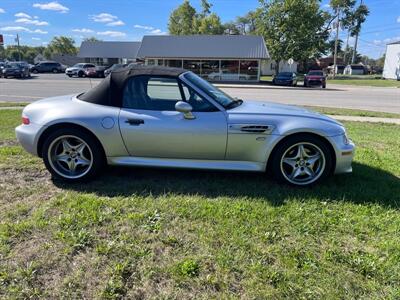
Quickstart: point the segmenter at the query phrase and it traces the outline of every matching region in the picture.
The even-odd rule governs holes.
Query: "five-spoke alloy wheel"
[[[329,173],[332,167],[332,156],[325,142],[321,139],[312,135],[297,135],[287,139],[282,143],[278,145],[271,162],[274,176],[280,181],[283,181],[293,185],[304,186],[310,185],[325,178]]]
[[[85,132],[80,131],[74,128],[69,129],[61,129],[54,132],[46,139],[43,147],[42,156],[46,166],[51,173],[56,177],[71,181],[85,180],[97,174],[104,162],[104,156],[101,150],[101,146],[97,140]]]

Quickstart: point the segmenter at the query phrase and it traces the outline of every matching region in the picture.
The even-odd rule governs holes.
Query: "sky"
[[[6,45],[15,44],[15,35],[19,34],[21,44],[35,46],[46,45],[54,36],[65,35],[74,38],[78,47],[83,38],[94,36],[101,40],[140,41],[144,35],[154,35],[167,34],[167,27],[169,15],[172,10],[181,4],[183,0],[60,0],[56,1],[48,0],[0,0],[0,34],[4,35]],[[359,52],[373,58],[377,58],[383,55],[387,43],[400,40],[400,0],[363,0],[370,10],[370,14],[362,29],[359,42]],[[218,14],[223,22],[233,20],[238,16],[243,15],[259,6],[258,0],[209,0],[213,5],[212,10]],[[196,9],[200,9],[200,0],[191,0],[190,2]],[[322,9],[329,10],[328,0],[323,0],[321,4]],[[346,41],[346,32],[340,32],[340,38]],[[354,44],[354,39],[350,39],[350,43]]]

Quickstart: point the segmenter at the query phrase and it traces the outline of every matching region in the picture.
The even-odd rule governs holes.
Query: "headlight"
[[[348,137],[346,131],[343,135],[343,142],[345,145],[349,145],[350,143],[350,139]]]

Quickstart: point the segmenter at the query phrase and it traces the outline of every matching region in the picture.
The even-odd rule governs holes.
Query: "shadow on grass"
[[[256,173],[182,170],[110,167],[105,171],[105,175],[94,181],[83,184],[67,184],[55,181],[56,185],[64,189],[111,197],[118,196],[129,196],[138,195],[142,196],[170,194],[187,196],[196,195],[212,198],[219,197],[245,197],[250,200],[261,201],[267,201],[274,205],[282,205],[288,199],[332,201],[347,201],[360,204],[373,203],[398,208],[400,204],[400,179],[390,173],[361,164],[353,163],[353,173],[333,176],[317,186],[306,188],[298,188],[276,183],[261,173]]]

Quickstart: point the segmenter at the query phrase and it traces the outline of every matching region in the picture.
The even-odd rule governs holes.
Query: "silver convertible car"
[[[69,181],[87,180],[98,174],[104,165],[186,168],[198,169],[270,172],[279,181],[301,186],[314,184],[334,173],[347,173],[352,171],[351,165],[355,147],[342,124],[326,116],[301,108],[264,102],[253,102],[234,99],[193,73],[181,69],[152,66],[130,66],[113,72],[104,80],[86,93],[57,97],[41,100],[27,106],[22,112],[22,124],[15,129],[19,141],[27,151],[42,158],[47,168],[54,176]]]

